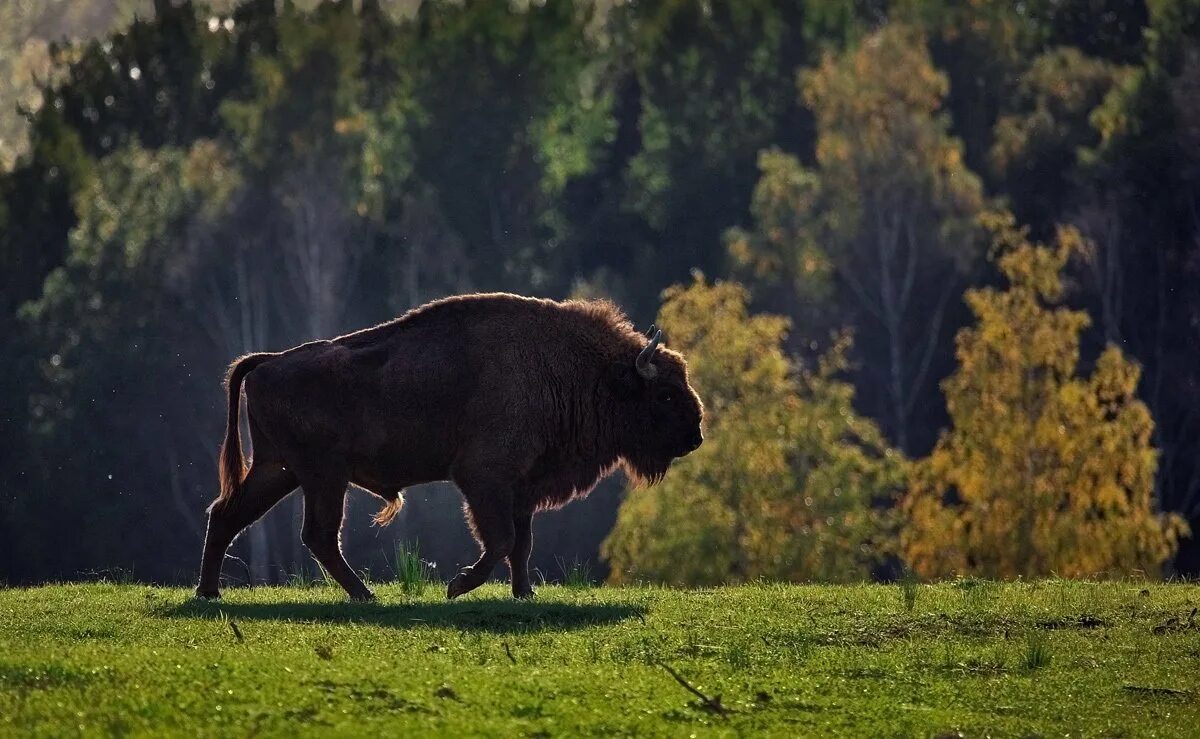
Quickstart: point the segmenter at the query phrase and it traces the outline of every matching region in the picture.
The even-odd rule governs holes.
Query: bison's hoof
[[[350,594],[350,600],[357,603],[368,603],[375,602],[377,599],[375,594],[369,590],[364,591],[364,592],[356,594]]]
[[[220,594],[218,590],[205,590],[198,587],[195,593],[197,598],[204,600],[220,600]]]
[[[454,577],[449,584],[447,590],[447,598],[451,600],[472,590],[476,587],[469,583],[467,571],[463,571]]]
[[[527,585],[523,588],[514,588],[513,594],[516,599],[523,600],[529,600],[535,598],[536,592],[532,587]]]

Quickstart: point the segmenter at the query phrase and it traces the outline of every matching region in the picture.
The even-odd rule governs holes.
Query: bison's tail
[[[394,518],[400,511],[404,504],[403,491],[398,491],[392,500],[388,501],[385,506],[373,516],[373,521],[375,525],[386,526],[391,523]]]
[[[218,497],[209,510],[223,506],[239,493],[246,474],[246,468],[243,458],[240,439],[239,416],[241,389],[244,376],[260,364],[276,355],[269,353],[257,353],[243,356],[231,364],[226,376],[226,385],[228,393],[228,410],[226,434],[220,450],[219,474],[220,490]]]

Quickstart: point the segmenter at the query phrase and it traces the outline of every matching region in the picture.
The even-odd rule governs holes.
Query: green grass
[[[570,589],[583,589],[593,587],[594,584],[590,564],[586,561],[575,558],[569,561],[561,557],[556,559],[561,575],[560,585]]]
[[[380,604],[350,605],[331,587],[229,589],[222,603],[194,602],[184,590],[109,584],[0,589],[0,735],[413,735],[570,736],[606,734],[674,736],[740,735],[979,736],[1194,736],[1200,724],[1200,626],[1194,614],[1200,586],[1054,581],[1005,585],[973,580],[939,585],[765,586],[695,590],[542,587],[531,604],[510,600],[505,586],[492,584],[452,604],[442,600],[439,586],[417,597],[395,585],[377,585]]]
[[[419,598],[425,594],[428,587],[432,583],[433,575],[431,566],[420,557],[419,545],[415,542],[411,544],[403,543],[398,544],[394,553],[392,565],[396,581],[403,593],[408,596]]]

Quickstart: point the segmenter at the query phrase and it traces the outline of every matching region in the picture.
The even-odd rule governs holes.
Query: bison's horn
[[[656,325],[652,324],[646,333],[646,337],[653,337],[656,331]]]
[[[654,334],[649,343],[639,354],[635,362],[636,368],[640,375],[647,379],[654,379],[657,375],[657,369],[651,360],[658,346],[661,342],[662,336],[662,330],[655,330]]]

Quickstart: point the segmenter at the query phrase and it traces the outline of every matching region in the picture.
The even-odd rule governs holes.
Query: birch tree
[[[787,283],[795,296],[784,304],[804,321],[799,327],[810,341],[829,329],[834,317],[854,328],[861,369],[858,387],[896,445],[903,451],[913,450],[912,416],[919,403],[929,397],[939,350],[945,350],[948,316],[981,249],[976,219],[984,204],[978,179],[963,163],[960,143],[949,134],[949,121],[940,109],[947,90],[946,78],[933,67],[920,32],[895,23],[868,37],[857,47],[839,56],[827,54],[816,68],[800,73],[800,94],[815,116],[817,133],[816,168],[806,169],[794,156],[772,149],[759,154],[760,179],[753,198],[754,228],[728,232],[726,242],[734,261],[756,279]]]

